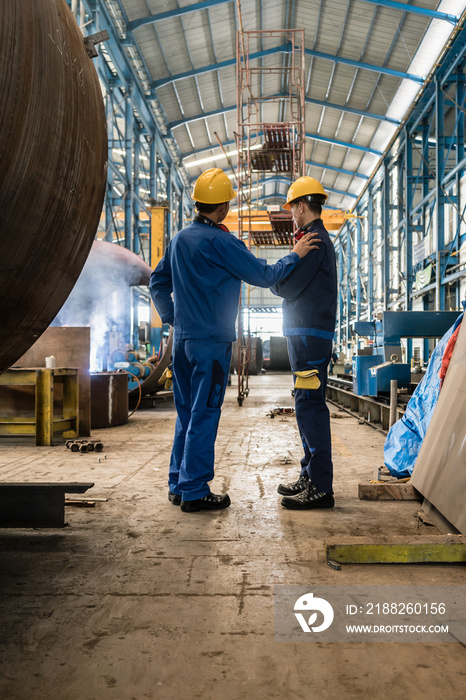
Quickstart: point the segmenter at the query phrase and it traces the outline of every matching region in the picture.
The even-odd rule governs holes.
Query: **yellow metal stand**
[[[57,432],[63,432],[63,437],[68,438],[79,437],[79,407],[78,370],[65,368],[54,369],[42,368],[14,368],[0,375],[0,385],[35,385],[35,417],[0,417],[0,435],[25,435],[36,434],[36,445],[43,446],[53,446],[53,435]],[[63,414],[61,418],[54,419],[54,385],[57,381],[63,385]]]
[[[150,260],[152,269],[154,269],[163,257],[164,253],[165,219],[168,211],[167,207],[150,207],[151,217],[151,256]],[[162,322],[152,302],[149,308],[151,308],[150,325],[152,329],[157,328],[162,329]]]
[[[387,537],[383,539],[359,537],[349,537],[331,538],[325,541],[326,559],[340,563],[352,564],[399,563],[454,563],[459,562],[466,563],[466,537],[454,535],[434,535],[414,538],[397,536]]]

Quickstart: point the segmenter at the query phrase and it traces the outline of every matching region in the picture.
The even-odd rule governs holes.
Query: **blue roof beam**
[[[380,151],[363,146],[355,144],[350,142],[346,142],[338,140],[325,137],[321,135],[317,134],[306,133],[306,139],[311,139],[328,143],[346,148],[353,149],[365,152],[373,155],[379,157],[383,155]]]
[[[343,174],[359,178],[365,180],[369,180],[369,176],[358,172],[345,169],[334,166],[327,164],[314,161],[306,160],[306,165],[316,167],[323,170],[329,170]]]
[[[333,109],[356,115],[362,117],[370,118],[395,124],[397,127],[401,122],[398,120],[373,113],[355,109],[343,105],[339,105],[324,101],[317,100],[310,98],[306,98],[306,103],[315,105],[320,107]],[[235,111],[237,108],[235,104],[230,106],[221,108],[221,109],[203,113],[182,119],[177,120],[169,124],[169,128],[173,129],[188,122],[200,120],[208,117]],[[283,96],[279,95],[262,99],[266,101],[282,97],[287,98],[286,93]]]
[[[372,154],[373,155],[379,157],[383,155],[380,151],[348,142],[341,141],[325,137],[321,135],[317,134],[306,133],[306,138],[329,143],[349,149],[353,149]],[[216,145],[211,145],[195,151],[182,153],[181,156],[183,160],[190,156],[215,149]],[[234,144],[234,141],[228,141],[223,144],[224,146]],[[198,115],[196,119],[204,118],[204,116],[208,116],[207,112],[205,115]],[[218,110],[213,114],[222,113],[225,110]],[[219,157],[222,157],[222,154],[218,154]],[[189,163],[185,165],[189,165]]]
[[[168,11],[160,13],[148,15],[147,17],[137,19],[129,23],[129,28],[133,30],[139,27],[175,17],[181,16],[185,14],[206,9],[230,2],[234,0],[205,0],[186,7],[178,8]],[[458,20],[457,16],[425,8],[399,2],[392,0],[364,0],[362,1],[410,13],[418,14],[426,17],[440,19],[448,22],[452,24],[456,24]]]
[[[314,57],[332,61],[356,68],[403,79],[408,79],[420,84],[424,82],[424,77],[416,75],[394,70],[387,67],[374,65],[337,56],[314,51],[310,49],[305,49],[305,54]],[[236,57],[222,62],[215,63],[189,71],[162,78],[153,82],[152,86],[156,89],[173,82],[195,76],[205,73],[236,65]],[[284,44],[278,47],[255,53],[250,55],[250,60],[258,59],[278,53],[291,53],[291,45]]]
[[[449,14],[432,10],[426,8],[389,0],[363,0],[361,1],[393,9],[399,10],[402,12],[414,13],[429,18],[442,20],[450,23],[454,25],[458,22],[459,17]]]
[[[352,108],[346,105],[340,105],[321,100],[305,97],[305,103],[337,110],[363,117],[371,118],[377,120],[395,124],[396,126],[400,125],[401,121],[387,116]]]
[[[151,14],[146,17],[137,19],[129,23],[129,28],[133,31],[141,26],[158,22],[163,20],[181,16],[185,14],[210,8],[212,7],[230,2],[234,0],[207,0],[185,7],[178,8],[168,11],[156,14]]]
[[[366,70],[402,79],[407,79],[420,84],[424,83],[425,77],[415,75],[400,71],[394,70],[384,66],[379,66],[349,59],[343,57],[312,50],[310,49],[305,49],[305,54],[313,57],[331,61],[359,69]]]

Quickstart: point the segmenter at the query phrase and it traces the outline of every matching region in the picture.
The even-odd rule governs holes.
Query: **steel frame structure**
[[[383,159],[352,210],[353,218],[344,224],[335,241],[339,281],[339,293],[336,340],[339,349],[346,352],[351,344],[351,324],[356,320],[371,320],[382,310],[461,309],[461,296],[466,297],[466,192],[465,111],[466,28],[461,28],[455,35],[432,76],[384,155]],[[408,340],[407,361],[411,360],[412,348]],[[424,344],[424,361],[428,359],[428,345]]]
[[[305,173],[305,62],[304,29],[243,31],[241,22],[237,35],[236,57],[237,75],[237,130],[236,139],[238,158],[237,174],[238,236],[251,248],[254,219],[258,217],[259,199],[251,196],[256,178],[258,186],[268,179],[281,179],[285,176],[290,183]],[[251,349],[249,326],[244,328],[243,310],[249,306],[249,288],[243,284],[238,315],[238,402],[240,406],[248,393],[248,367]],[[263,45],[264,40],[276,41],[287,48],[287,60],[276,65],[252,64],[255,44]],[[276,102],[279,106],[280,121],[272,123],[264,121],[262,107],[265,103]],[[270,95],[264,93],[264,76],[280,76],[281,92]],[[273,173],[272,178],[260,177],[266,172]]]

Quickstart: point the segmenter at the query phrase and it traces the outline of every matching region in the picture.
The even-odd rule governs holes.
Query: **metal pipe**
[[[389,425],[389,429],[393,426],[397,419],[397,402],[398,384],[398,380],[391,380],[390,385],[390,402]]]
[[[71,10],[75,18],[77,18],[78,8],[78,0],[72,0]]]

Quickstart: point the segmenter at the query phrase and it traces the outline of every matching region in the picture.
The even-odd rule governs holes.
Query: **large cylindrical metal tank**
[[[88,255],[98,225],[106,184],[107,158],[106,122],[101,90],[94,65],[85,48],[82,34],[65,0],[1,0],[0,5],[0,348],[0,371],[7,369],[28,349],[48,326],[64,303],[79,275]]]

